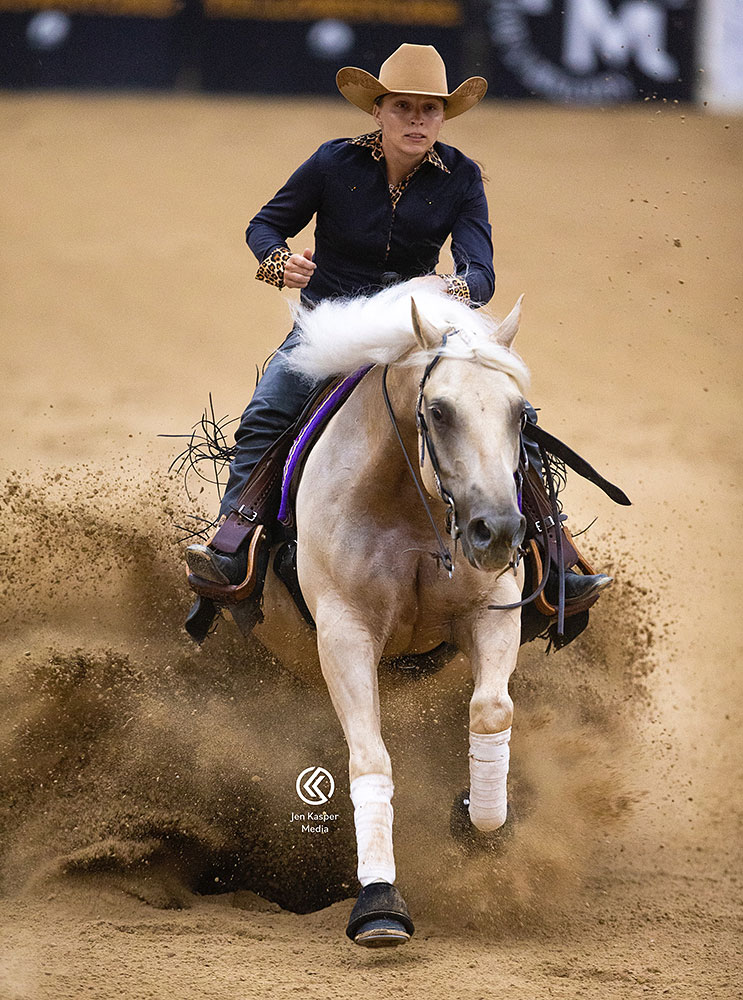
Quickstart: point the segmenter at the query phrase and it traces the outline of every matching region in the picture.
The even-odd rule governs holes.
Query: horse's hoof
[[[410,940],[411,935],[399,921],[388,919],[370,920],[360,926],[354,935],[353,940],[355,944],[366,947],[395,947]]]
[[[469,791],[465,790],[455,799],[450,816],[450,832],[454,840],[468,853],[473,854],[489,849],[495,849],[501,846],[512,836],[514,824],[512,811],[509,803],[507,810],[506,820],[501,827],[493,831],[480,831],[473,825],[469,815]]]
[[[386,882],[374,882],[362,888],[350,916],[346,931],[347,936],[358,945],[366,947],[393,947],[407,942],[414,932],[414,926],[404,901],[396,887]]]

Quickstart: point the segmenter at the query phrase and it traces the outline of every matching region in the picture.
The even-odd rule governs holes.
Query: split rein
[[[456,543],[462,532],[458,525],[455,498],[443,485],[440,465],[423,410],[423,395],[425,386],[433,371],[442,358],[448,335],[444,334],[441,349],[427,365],[420,381],[416,406],[416,424],[421,438],[420,463],[422,468],[428,451],[438,495],[447,506],[447,526],[456,553]],[[441,535],[402,438],[387,387],[387,376],[390,365],[385,365],[382,376],[382,391],[386,409],[412,479],[432,527],[438,544],[438,551],[434,553],[452,579],[454,568],[453,558]],[[548,456],[540,443],[539,448],[545,472],[554,524],[559,526],[560,520],[557,496]],[[542,577],[536,590],[526,599],[507,605],[489,605],[489,610],[514,610],[533,602],[542,593],[548,581],[550,560],[545,557]],[[520,511],[523,480],[522,466],[526,466],[527,460],[523,443],[521,439],[519,466],[515,474],[519,507]],[[542,519],[540,525],[545,554],[549,552],[549,539],[546,519]],[[564,571],[559,579],[560,611],[564,609]],[[562,532],[557,530],[558,565],[562,567]],[[511,561],[506,569],[516,569],[523,551],[519,549],[515,561]],[[520,420],[522,431],[526,423],[525,409]]]

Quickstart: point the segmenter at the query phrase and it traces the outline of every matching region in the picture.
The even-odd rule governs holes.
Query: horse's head
[[[487,343],[480,333],[478,342],[466,331],[450,330],[445,335],[420,313],[412,300],[413,327],[418,345],[428,352],[437,351],[423,376],[419,405],[419,437],[422,480],[428,492],[453,501],[464,554],[471,566],[484,571],[500,571],[512,561],[524,537],[525,520],[519,508],[515,476],[519,461],[521,423],[525,403],[518,381],[526,375],[522,362],[509,350],[519,328],[521,299],[507,318],[492,330]]]

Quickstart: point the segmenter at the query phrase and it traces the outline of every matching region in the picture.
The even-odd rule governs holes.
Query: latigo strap
[[[291,425],[262,456],[240,496],[235,507],[227,516],[209,543],[214,548],[223,553],[235,553],[252,533],[257,525],[266,523],[269,510],[273,518],[284,463],[294,438],[295,425]]]

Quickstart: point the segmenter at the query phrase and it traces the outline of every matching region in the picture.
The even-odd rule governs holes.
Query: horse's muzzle
[[[474,567],[489,572],[500,570],[507,566],[512,560],[516,551],[523,541],[526,528],[526,518],[517,510],[505,515],[498,515],[482,513],[471,518],[462,534],[462,545],[465,556]]]

